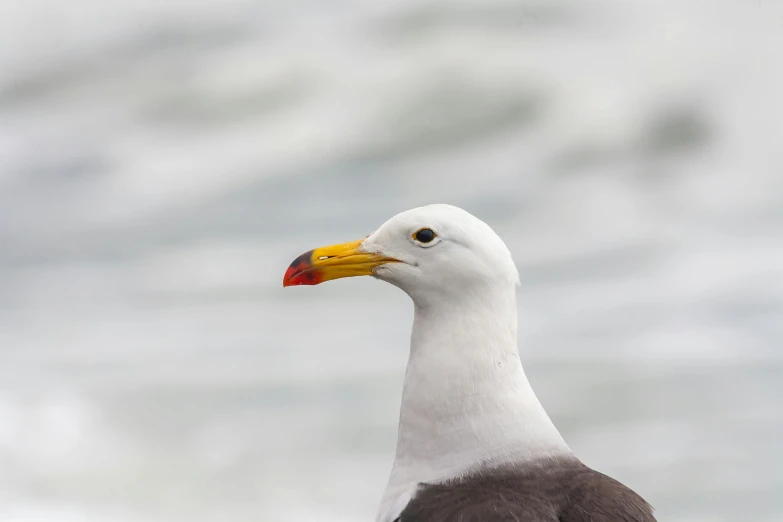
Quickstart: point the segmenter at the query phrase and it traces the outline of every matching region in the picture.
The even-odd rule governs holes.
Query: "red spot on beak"
[[[323,276],[318,270],[313,268],[312,263],[312,258],[313,252],[312,250],[301,255],[294,260],[286,271],[283,280],[283,286],[316,285],[323,282]]]

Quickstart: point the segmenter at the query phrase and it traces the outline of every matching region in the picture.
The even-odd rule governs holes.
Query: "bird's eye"
[[[421,243],[430,243],[435,239],[436,235],[434,231],[428,228],[422,228],[415,233],[413,237]]]

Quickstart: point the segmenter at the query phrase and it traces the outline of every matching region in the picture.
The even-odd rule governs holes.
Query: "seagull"
[[[507,246],[487,224],[466,211],[450,205],[434,204],[396,214],[365,239],[311,250],[297,257],[284,274],[283,286],[315,285],[333,279],[369,275],[398,287],[411,297],[415,311],[401,404],[395,459],[375,522],[655,522],[651,506],[635,492],[619,482],[586,466],[573,454],[536,397],[524,373],[517,346],[516,288],[519,284],[519,275]]]

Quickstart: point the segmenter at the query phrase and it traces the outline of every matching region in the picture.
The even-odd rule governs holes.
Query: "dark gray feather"
[[[547,460],[524,466],[485,470],[440,484],[422,484],[396,522],[655,522],[651,506],[636,493],[619,482],[588,467],[575,458]]]

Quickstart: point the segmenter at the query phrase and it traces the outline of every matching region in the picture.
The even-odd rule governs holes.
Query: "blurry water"
[[[347,280],[315,288],[281,289],[282,273],[296,255],[315,246],[359,238],[399,211],[430,202],[457,203],[490,223],[508,243],[520,268],[520,346],[529,378],[570,445],[585,461],[642,492],[668,521],[777,521],[783,519],[783,410],[783,150],[783,10],[778,2],[662,2],[476,1],[319,2],[30,0],[0,4],[0,517],[4,521],[362,521],[372,519],[391,464],[411,316],[405,295],[374,280]]]

